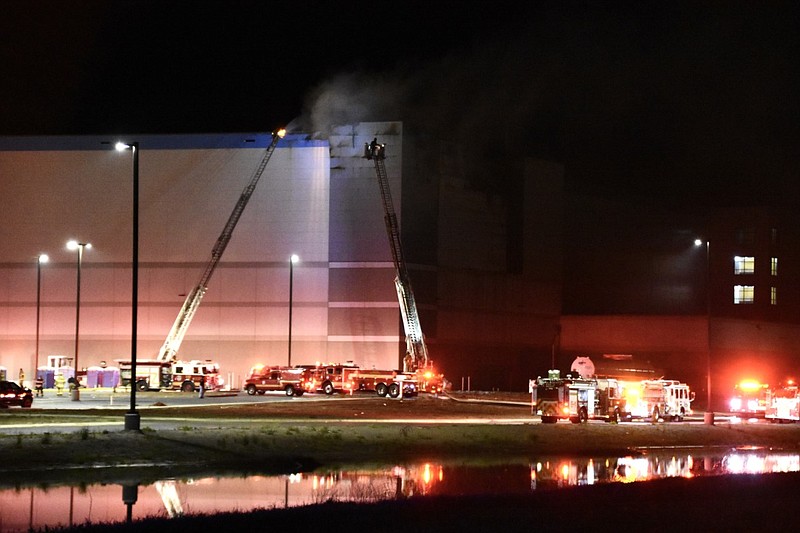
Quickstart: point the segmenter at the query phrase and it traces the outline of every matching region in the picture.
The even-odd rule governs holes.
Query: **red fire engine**
[[[751,415],[758,416],[758,415],[764,416],[767,406],[768,385],[752,379],[745,379],[735,385],[734,395],[729,401],[729,408],[732,413]]]
[[[404,373],[400,371],[384,370],[368,370],[360,369],[351,376],[353,383],[354,390],[376,392],[378,396],[396,398],[400,396],[413,396],[418,394],[418,384],[415,373]]]
[[[269,391],[284,391],[287,396],[302,396],[305,391],[305,373],[302,368],[279,366],[271,366],[257,365],[251,369],[247,378],[244,384],[244,390],[251,396],[257,394],[262,395]]]
[[[785,386],[767,390],[765,418],[773,422],[796,421],[800,420],[800,395],[797,384],[791,381]]]
[[[331,395],[335,392],[348,393],[352,393],[354,389],[354,384],[351,376],[356,373],[359,367],[351,362],[343,364],[335,363],[311,365],[301,365],[297,368],[303,369],[305,377],[305,387],[307,391],[314,392],[319,391],[323,392],[327,395]]]
[[[351,361],[344,363],[335,363],[297,366],[303,371],[305,391],[320,391],[328,395],[338,392],[351,394],[357,391],[375,392],[378,396],[396,398],[403,396],[412,396],[418,393],[418,387],[417,374],[413,372],[404,372],[395,370],[363,369]]]

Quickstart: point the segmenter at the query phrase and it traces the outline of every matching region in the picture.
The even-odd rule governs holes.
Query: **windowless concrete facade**
[[[385,162],[422,323],[433,360],[457,386],[463,377],[474,387],[522,388],[536,368],[548,362],[557,337],[560,308],[560,247],[562,167],[534,162],[511,178],[520,184],[516,211],[499,195],[472,190],[445,160],[451,153],[405,132],[401,122],[375,122],[336,127],[324,135],[291,134],[279,144],[238,224],[179,352],[182,359],[214,358],[236,383],[251,365],[286,363],[288,356],[289,257],[300,256],[293,273],[292,364],[351,360],[368,367],[397,367],[404,352],[404,338],[394,284],[394,273],[373,162],[363,159],[363,146],[375,137],[387,146]],[[132,173],[131,153],[113,151],[115,136],[96,137],[0,138],[0,362],[15,379],[19,367],[33,375],[36,328],[36,256],[47,252],[52,260],[42,267],[39,366],[51,355],[74,356],[77,257],[64,246],[70,238],[93,243],[83,256],[80,319],[80,361],[83,368],[130,356]],[[187,294],[197,283],[228,217],[270,141],[269,134],[125,136],[140,145],[139,358],[156,355]],[[509,248],[521,250],[515,268],[509,266]]]
[[[237,226],[181,348],[181,358],[213,358],[236,380],[254,363],[285,364],[288,354],[289,256],[300,256],[293,275],[292,364],[351,359],[370,365],[396,367],[399,316],[377,187],[359,151],[368,138],[356,132],[351,138],[356,147],[344,154],[348,170],[338,169],[333,181],[330,143],[291,134],[279,144]],[[80,362],[82,368],[130,356],[132,191],[132,165],[130,153],[113,151],[114,136],[92,137],[4,139],[0,153],[0,195],[2,199],[0,245],[0,362],[15,380],[20,367],[30,376],[35,363],[37,274],[35,258],[44,252],[52,258],[42,269],[40,293],[39,365],[45,365],[49,355],[74,356],[77,257],[64,246],[70,238],[93,244],[83,256],[80,313]],[[196,284],[211,257],[211,250],[270,141],[270,135],[129,136],[123,140],[140,142],[139,358],[156,355],[187,295]],[[396,154],[386,161],[394,185],[400,186],[398,169],[402,147],[400,135],[385,140]]]

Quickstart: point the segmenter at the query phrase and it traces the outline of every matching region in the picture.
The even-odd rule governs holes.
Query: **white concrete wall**
[[[48,252],[52,261],[42,268],[39,364],[50,354],[74,354],[76,283],[76,254],[65,249],[66,240],[74,238],[91,242],[94,248],[85,252],[82,267],[79,366],[84,367],[130,355],[132,174],[130,154],[97,148],[99,140],[71,138],[67,148],[60,148],[64,140],[55,138],[34,149],[0,149],[0,347],[0,366],[23,367],[30,376],[34,363],[36,324],[36,255]],[[328,359],[328,270],[330,158],[327,143],[305,141],[285,141],[277,148],[241,218],[182,346],[181,356],[219,359],[224,371],[242,375],[252,364],[286,362],[288,329],[289,257],[295,252],[302,260],[294,266],[292,340],[292,363],[304,363]],[[194,140],[177,137],[141,139],[140,182],[139,357],[154,355],[163,342],[187,294],[196,284],[211,257],[211,250],[264,152],[263,134],[260,149],[250,143],[232,147],[192,146]],[[188,147],[175,147],[176,139]],[[89,148],[73,149],[82,142]]]

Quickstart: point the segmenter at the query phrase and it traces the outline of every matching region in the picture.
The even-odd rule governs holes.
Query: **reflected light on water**
[[[631,483],[669,477],[694,477],[708,475],[758,474],[800,471],[800,454],[768,453],[762,450],[746,449],[715,455],[692,455],[688,453],[646,453],[621,457],[570,458],[544,457],[530,462],[492,465],[424,463],[274,476],[210,477],[195,479],[164,479],[149,485],[124,485],[121,498],[119,484],[10,488],[0,491],[0,525],[3,532],[24,531],[82,523],[122,522],[156,516],[175,517],[183,514],[227,512],[306,505],[331,501],[370,502],[430,495],[507,494],[613,482]]]

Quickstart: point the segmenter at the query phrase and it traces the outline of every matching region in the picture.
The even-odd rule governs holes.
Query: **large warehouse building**
[[[541,272],[507,274],[508,207],[488,196],[470,191],[455,180],[441,182],[413,172],[415,151],[405,146],[401,122],[355,124],[336,128],[318,140],[307,134],[290,134],[280,142],[236,228],[179,352],[182,359],[216,359],[235,385],[255,363],[280,364],[288,359],[290,290],[292,309],[291,364],[350,360],[367,367],[398,368],[405,347],[394,280],[394,272],[374,166],[362,157],[364,144],[376,137],[387,146],[386,164],[431,358],[453,376],[504,375],[508,372],[503,354],[516,348],[512,363],[526,376],[531,370],[530,348],[538,343],[548,351],[559,312],[560,287],[552,282],[560,265],[533,260],[537,269],[548,268],[546,283],[534,282]],[[4,138],[0,147],[0,171],[3,175],[0,252],[0,363],[14,380],[19,367],[31,377],[33,367],[47,365],[50,356],[63,355],[69,361],[78,349],[78,367],[86,368],[129,357],[131,330],[132,178],[131,153],[114,151],[115,137]],[[223,227],[271,139],[269,134],[141,136],[122,140],[139,143],[139,257],[138,350],[140,359],[157,355],[187,295],[198,282]],[[539,209],[536,220],[528,220],[524,229],[546,235],[557,229],[557,211],[549,224]],[[70,239],[93,244],[79,256],[65,246]],[[558,189],[559,169],[545,168]],[[289,260],[292,253],[300,257],[290,277]],[[47,253],[51,261],[38,268],[37,256]]]
[[[291,336],[291,364],[352,361],[366,367],[400,368],[405,346],[381,199],[373,163],[363,158],[365,144],[376,138],[386,145],[386,166],[404,249],[431,358],[457,388],[525,390],[528,380],[554,366],[566,370],[576,355],[632,354],[687,382],[703,397],[708,363],[712,361],[716,395],[722,393],[742,369],[761,369],[763,378],[776,379],[792,365],[799,350],[798,237],[792,215],[768,208],[724,211],[693,218],[623,200],[597,200],[568,189],[561,165],[523,157],[489,170],[477,181],[465,148],[404,129],[401,121],[341,125],[323,133],[290,132],[279,144],[239,222],[180,349],[181,359],[215,359],[235,387],[252,365],[288,363]],[[0,368],[13,380],[21,368],[30,384],[33,367],[47,365],[50,356],[62,356],[85,368],[129,357],[131,347],[132,153],[114,151],[115,136],[5,138],[0,142]],[[140,145],[138,357],[156,356],[189,292],[195,287],[210,260],[212,249],[270,142],[270,134],[146,135],[123,139]],[[72,239],[93,244],[79,257],[64,246]],[[47,253],[51,261],[39,267],[37,257]],[[695,248],[696,236],[713,244]],[[289,271],[292,253],[300,260]],[[81,276],[79,307],[77,276]]]

